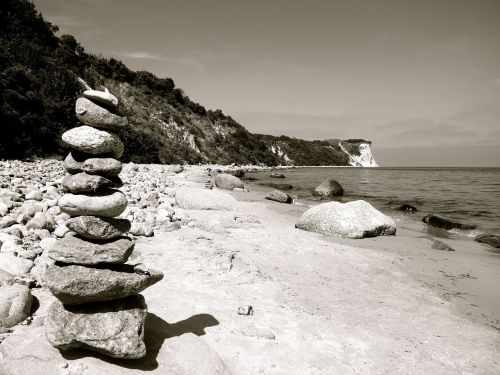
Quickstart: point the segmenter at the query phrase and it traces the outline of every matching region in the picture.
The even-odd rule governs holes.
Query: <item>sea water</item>
[[[389,168],[307,167],[273,171],[249,173],[245,176],[257,178],[252,184],[289,184],[294,187],[286,192],[295,197],[299,204],[313,205],[323,202],[324,198],[315,197],[312,193],[314,188],[327,178],[332,177],[344,187],[344,196],[327,199],[344,202],[362,199],[367,201],[375,207],[390,216],[402,220],[421,220],[423,216],[430,213],[443,216],[464,223],[478,225],[477,230],[461,233],[471,237],[480,233],[491,233],[500,234],[500,168]],[[405,203],[415,206],[419,210],[416,214],[401,213],[398,208]],[[285,174],[286,178],[270,178],[271,173]]]

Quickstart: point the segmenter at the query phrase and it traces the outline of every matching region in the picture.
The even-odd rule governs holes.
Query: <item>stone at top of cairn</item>
[[[108,131],[127,125],[127,119],[111,112],[118,107],[118,100],[106,89],[102,91],[93,90],[81,79],[85,98],[79,98],[75,109],[78,117],[85,125],[68,130],[61,138],[73,149],[64,162],[64,168],[68,173],[62,184],[69,192],[59,200],[59,208],[72,217],[66,225],[76,233],[57,241],[47,254],[58,263],[48,267],[45,275],[46,285],[58,300],[49,308],[46,323],[47,338],[52,345],[61,350],[84,348],[100,352],[112,357],[134,359],[143,357],[146,352],[144,341],[144,324],[148,309],[143,299],[138,293],[162,279],[164,274],[141,265],[125,265],[133,250],[134,242],[126,236],[130,226],[129,220],[116,218],[127,208],[127,196],[115,188],[122,186],[118,176],[122,166],[118,159],[123,151],[123,145],[118,136]]]

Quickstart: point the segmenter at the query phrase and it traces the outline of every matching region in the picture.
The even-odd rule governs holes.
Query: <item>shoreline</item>
[[[90,375],[97,370],[110,374],[137,374],[148,368],[151,374],[164,373],[174,346],[183,340],[196,340],[214,351],[232,374],[286,374],[403,373],[414,374],[445,373],[496,374],[499,367],[500,340],[498,326],[492,329],[490,309],[485,304],[500,301],[494,279],[489,281],[485,277],[454,279],[441,275],[428,267],[446,265],[447,274],[454,276],[466,271],[473,277],[500,269],[490,262],[481,262],[481,267],[473,271],[454,268],[472,266],[458,264],[457,255],[463,254],[459,245],[454,253],[434,251],[423,233],[399,225],[396,236],[370,238],[362,240],[344,240],[295,229],[294,223],[307,206],[282,204],[266,200],[260,190],[251,188],[249,192],[218,190],[235,198],[238,202],[235,211],[204,211],[173,208],[183,224],[179,230],[156,232],[154,237],[140,237],[135,248],[133,261],[143,261],[164,272],[165,279],[143,292],[151,318],[146,328],[147,357],[140,361],[117,361],[86,352],[64,357],[47,343],[44,337],[43,324],[47,308],[55,298],[43,288],[32,290],[40,303],[29,326],[16,326],[0,346],[0,373],[4,375],[25,372],[2,372],[2,366],[11,366],[17,370],[31,362],[40,372],[59,373],[61,368],[83,375]],[[188,189],[203,188],[208,178],[206,166],[190,166],[177,175],[169,175],[157,191],[170,196],[181,187]],[[478,314],[470,314],[458,307],[474,302],[455,295],[453,285],[441,284],[441,277],[459,288],[469,285],[475,290],[487,287],[484,295],[475,295]],[[156,171],[170,166],[138,165],[140,180],[129,182],[134,191],[134,184],[148,184],[147,173],[155,177]],[[247,305],[253,306],[254,316],[237,315],[238,307]],[[422,265],[427,272],[415,272],[414,265]],[[15,351],[15,360],[8,351]],[[442,298],[447,292],[451,298]]]

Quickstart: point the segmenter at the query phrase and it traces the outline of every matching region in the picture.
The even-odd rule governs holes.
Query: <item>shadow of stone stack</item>
[[[122,154],[124,147],[118,136],[111,131],[127,126],[127,119],[113,113],[118,105],[118,99],[107,91],[98,91],[88,89],[76,103],[76,115],[84,125],[69,130],[62,135],[62,139],[72,149],[64,162],[64,167],[68,173],[62,184],[68,192],[59,201],[60,209],[71,216],[66,225],[75,233],[58,240],[49,251],[49,256],[57,262],[46,270],[45,278],[47,287],[57,299],[49,308],[46,320],[46,332],[49,342],[58,349],[84,348],[100,352],[112,357],[134,359],[143,357],[146,353],[144,341],[144,325],[147,313],[147,308],[143,296],[138,293],[162,279],[163,274],[140,265],[125,264],[133,251],[134,241],[126,236],[131,225],[128,220],[116,218],[126,209],[128,202],[126,196],[118,189],[122,184],[119,175],[123,166],[118,159]]]

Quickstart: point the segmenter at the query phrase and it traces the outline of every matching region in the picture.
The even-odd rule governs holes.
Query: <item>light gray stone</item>
[[[393,220],[376,209],[365,201],[359,200],[346,203],[332,202],[321,204],[311,208],[304,213],[297,222],[296,227],[300,229],[323,234],[351,238],[357,238],[372,237],[382,235],[392,235],[396,233],[396,226]]]
[[[63,212],[68,214],[71,216],[79,216],[86,215],[110,217],[119,216],[125,209],[128,202],[126,196],[121,191],[115,190],[111,190],[100,195],[91,196],[89,195],[77,195],[69,193],[64,195],[59,201],[59,206]]]
[[[232,190],[236,188],[239,188],[244,189],[244,185],[243,183],[239,178],[229,174],[225,174],[221,173],[223,174],[218,174],[215,178],[215,184],[218,188],[228,190]]]
[[[93,155],[110,154],[115,158],[119,158],[122,154],[124,150],[124,146],[119,137],[114,134],[85,125],[71,129],[62,134],[62,138],[65,143],[76,150]]]
[[[107,109],[86,98],[78,98],[76,102],[75,109],[76,115],[79,121],[87,125],[88,125],[103,129],[117,129],[125,127],[128,123],[127,118],[118,116],[112,113]],[[101,93],[101,92],[92,90],[93,93]],[[97,98],[96,94],[94,97]]]
[[[64,168],[68,173],[73,174],[83,172],[94,175],[111,176],[116,176],[122,171],[122,164],[120,161],[113,158],[87,158],[80,156],[76,153],[70,152],[67,156],[64,162]]]
[[[344,192],[344,191],[341,185],[336,180],[332,178],[327,178],[329,179],[324,180],[319,186],[314,189],[313,193],[314,195],[323,196],[342,196]]]
[[[66,263],[88,265],[95,265],[104,263],[117,264],[125,263],[128,259],[132,252],[134,247],[134,241],[125,237],[107,242],[92,242],[87,239],[83,240],[75,236],[68,236],[59,240],[50,247],[48,254],[54,260]]]
[[[94,90],[90,89],[83,92],[83,96],[91,101],[96,103],[100,103],[106,106],[116,108],[118,105],[118,99],[112,94],[111,94],[107,88],[104,88],[104,91]]]
[[[93,268],[76,265],[60,266],[56,264],[49,267],[45,273],[45,279],[46,285],[54,296],[65,304],[73,305],[92,302],[105,301],[122,298],[139,293],[143,290],[161,280],[164,276],[161,272],[153,270],[141,270],[139,274],[131,265],[117,265],[106,268]]]
[[[19,285],[0,286],[0,328],[9,328],[25,320],[29,316],[32,303],[32,296],[28,287],[23,285]]]
[[[122,236],[130,230],[131,224],[129,220],[94,216],[79,216],[70,219],[66,222],[66,226],[84,238],[95,240],[111,240]]]
[[[75,306],[65,306],[59,301],[54,301],[48,310],[46,321],[46,333],[48,341],[55,347],[61,350],[80,348],[96,351],[115,358],[136,359],[144,357],[146,353],[146,348],[144,342],[144,324],[147,313],[147,307],[142,295],[136,295],[126,298],[112,301],[86,304]]]
[[[270,192],[265,196],[266,199],[282,203],[291,203],[293,202],[293,198],[289,195],[279,190],[274,190]]]
[[[15,256],[11,253],[0,253],[0,269],[1,269],[15,276],[19,276],[29,272],[34,265],[33,261]]]

